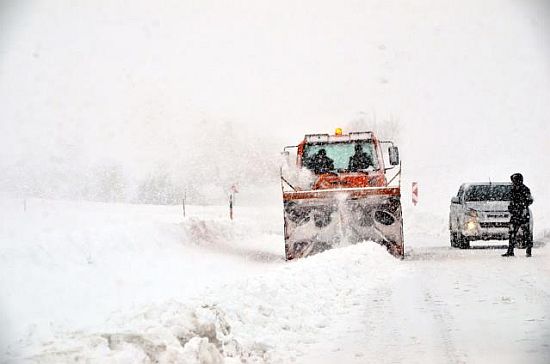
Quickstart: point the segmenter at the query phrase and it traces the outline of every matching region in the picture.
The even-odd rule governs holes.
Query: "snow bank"
[[[229,221],[227,208],[187,206],[187,217],[183,219],[181,206],[163,206],[54,201],[36,199],[20,200],[0,198],[0,335],[0,354],[7,351],[16,356],[21,354],[21,347],[28,347],[49,339],[58,331],[87,330],[102,323],[114,312],[131,312],[145,305],[165,302],[171,299],[184,300],[200,291],[206,286],[214,286],[259,272],[266,263],[282,261],[283,253],[280,220],[280,210],[264,208],[260,210],[236,206],[236,221]]]
[[[248,278],[226,285],[219,289],[210,289],[186,303],[176,301],[151,308],[131,317],[120,318],[110,323],[111,329],[90,335],[75,333],[61,337],[32,359],[47,363],[71,362],[86,360],[92,362],[141,363],[158,362],[217,363],[221,361],[239,363],[243,360],[250,362],[287,362],[303,355],[308,345],[315,344],[319,338],[337,334],[331,327],[333,319],[341,315],[346,315],[352,307],[361,305],[363,296],[374,287],[385,283],[400,270],[400,262],[388,255],[384,248],[370,243],[365,243],[329,252],[273,268],[264,274]]]
[[[419,211],[413,207],[405,207],[403,211],[404,235],[405,247],[408,248],[422,246],[437,246],[449,240],[448,219],[448,214],[437,212],[422,210],[424,211]]]

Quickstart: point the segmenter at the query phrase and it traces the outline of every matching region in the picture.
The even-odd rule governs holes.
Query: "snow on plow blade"
[[[362,188],[349,188],[325,190],[283,192],[285,232],[285,250],[287,259],[302,258],[328,249],[364,241],[373,241],[385,246],[392,255],[403,259],[404,252],[402,216],[399,187],[366,187]]]

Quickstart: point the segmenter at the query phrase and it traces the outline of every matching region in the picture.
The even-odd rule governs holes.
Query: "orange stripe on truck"
[[[299,191],[283,192],[283,200],[286,201],[307,199],[328,198],[333,198],[337,195],[342,194],[346,194],[348,199],[372,196],[393,196],[400,197],[400,187],[368,187],[364,188],[351,188],[331,189],[317,190]]]

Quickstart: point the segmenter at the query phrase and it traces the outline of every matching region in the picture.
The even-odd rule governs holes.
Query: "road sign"
[[[416,205],[418,202],[418,183],[416,182],[412,182],[412,202],[416,207]]]

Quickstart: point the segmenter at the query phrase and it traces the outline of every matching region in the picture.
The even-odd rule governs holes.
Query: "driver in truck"
[[[326,155],[326,149],[320,149],[310,160],[308,164],[308,168],[312,169],[316,174],[322,173],[326,173],[334,170],[334,164],[333,160]]]
[[[526,256],[531,258],[531,251],[533,244],[530,229],[530,215],[528,207],[534,202],[529,188],[523,184],[523,176],[519,173],[515,173],[510,177],[512,182],[511,199],[508,209],[510,213],[509,244],[508,251],[501,256],[507,257],[514,256],[514,249],[518,232],[522,228],[523,236],[526,240]]]

